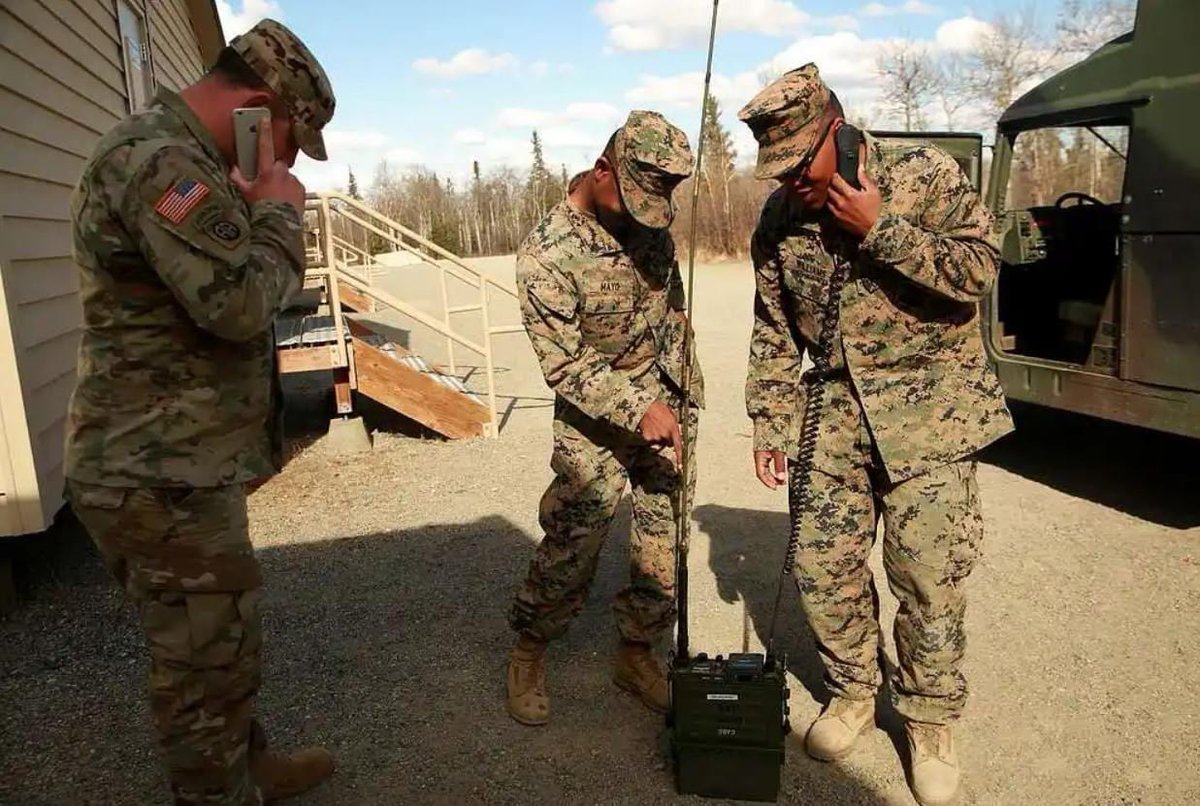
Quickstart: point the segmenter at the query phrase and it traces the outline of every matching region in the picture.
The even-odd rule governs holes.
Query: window
[[[150,99],[153,92],[153,81],[145,19],[140,9],[128,0],[117,0],[118,20],[126,82],[129,110],[134,111],[144,107]]]
[[[1123,188],[1126,153],[1129,139],[1127,126],[1084,126],[1054,127],[1021,132],[1014,141],[1012,163],[1006,208],[1011,210],[1054,205],[1065,193],[1084,194],[1106,204],[1119,203]]]

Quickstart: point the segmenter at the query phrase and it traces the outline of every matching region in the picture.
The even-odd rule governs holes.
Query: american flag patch
[[[175,224],[181,223],[200,201],[208,195],[209,191],[207,185],[192,179],[181,179],[165,192],[154,207],[155,211]]]

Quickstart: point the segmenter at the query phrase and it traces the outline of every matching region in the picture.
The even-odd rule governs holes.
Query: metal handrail
[[[491,287],[499,289],[514,299],[518,298],[514,288],[469,266],[457,256],[359,201],[339,192],[310,193],[306,201],[306,210],[314,212],[319,230],[317,259],[325,258],[325,271],[318,272],[327,276],[333,285],[344,282],[381,304],[411,318],[446,338],[449,369],[453,373],[457,371],[454,349],[457,344],[483,357],[490,417],[488,433],[494,438],[499,436],[492,343],[493,335],[523,332],[525,327],[510,325],[492,326],[489,320],[488,292]],[[372,285],[372,268],[381,265],[369,252],[332,233],[335,216],[362,231],[374,234],[393,246],[408,252],[439,271],[440,298],[442,310],[442,320]],[[478,311],[482,321],[482,344],[460,334],[451,323],[452,315]],[[478,303],[450,307],[446,281],[446,274],[479,291]],[[339,251],[344,255],[352,255],[360,261],[356,264],[338,258]]]

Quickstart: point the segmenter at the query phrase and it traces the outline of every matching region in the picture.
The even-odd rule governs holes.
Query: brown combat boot
[[[660,713],[666,713],[669,708],[668,681],[659,663],[655,658],[649,645],[638,642],[622,641],[618,650],[614,666],[613,681],[619,686],[637,696],[646,706]]]
[[[266,737],[256,720],[252,725],[249,755],[249,768],[252,780],[259,789],[265,802],[271,802],[292,797],[313,788],[332,774],[335,766],[333,755],[325,748],[316,746],[305,748],[288,755],[268,749]]]
[[[545,684],[547,643],[522,633],[511,650],[507,670],[507,709],[513,719],[525,725],[538,726],[546,724],[549,719],[549,701]]]
[[[805,741],[806,752],[813,758],[823,761],[832,761],[845,757],[853,750],[859,736],[868,726],[873,725],[875,704],[873,699],[855,700],[835,696],[809,728]]]
[[[943,806],[954,802],[958,791],[960,776],[956,750],[950,726],[928,723],[906,722],[905,727],[911,758],[911,780],[910,787],[917,801],[923,806]]]

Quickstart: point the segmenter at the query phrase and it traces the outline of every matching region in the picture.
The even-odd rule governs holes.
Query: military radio
[[[696,219],[692,216],[687,299],[687,326],[684,331],[683,392],[680,416],[683,448],[676,514],[675,564],[678,599],[677,642],[669,660],[668,676],[670,699],[667,721],[677,790],[681,794],[755,801],[777,801],[785,755],[785,736],[790,733],[786,657],[773,643],[785,582],[792,572],[799,546],[801,516],[811,505],[808,481],[815,453],[825,382],[833,373],[829,362],[837,326],[841,291],[849,273],[849,262],[836,258],[816,349],[812,351],[813,367],[800,378],[807,391],[797,460],[788,467],[788,487],[791,528],[764,653],[749,653],[744,636],[742,653],[711,657],[704,653],[690,655],[688,629],[688,566],[691,442],[688,435],[692,357],[691,335]],[[835,135],[839,173],[856,188],[861,131],[844,124]],[[718,1],[714,0],[703,101],[707,110]],[[706,128],[702,121],[696,170],[699,174]],[[692,210],[697,209],[699,182],[693,184]]]

